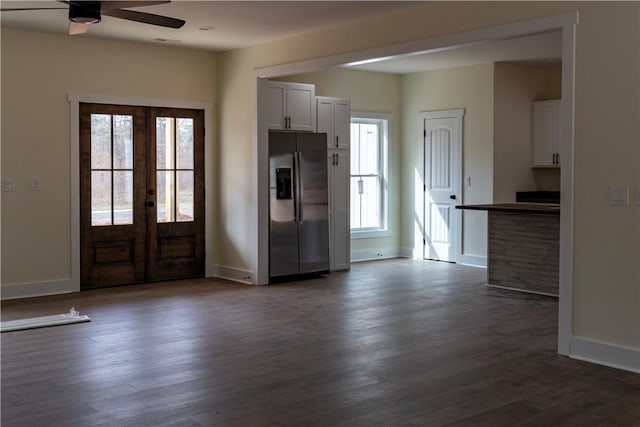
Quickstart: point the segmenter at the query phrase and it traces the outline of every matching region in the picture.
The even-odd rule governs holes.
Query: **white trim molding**
[[[462,265],[483,268],[487,268],[487,257],[483,256],[463,254],[459,254],[458,263]]]
[[[400,257],[400,248],[396,247],[381,247],[383,248],[371,249],[351,250],[351,262],[357,262],[378,260],[396,258]]]
[[[630,348],[583,338],[573,337],[571,344],[571,353],[569,356],[574,359],[598,364],[610,367],[629,371],[640,374],[640,349]]]
[[[71,279],[61,279],[55,280],[7,284],[2,284],[0,287],[0,300],[6,300],[36,297],[54,295],[75,292],[75,285]]]
[[[250,285],[253,284],[254,276],[253,271],[238,268],[219,265],[215,266],[215,277],[232,281]]]

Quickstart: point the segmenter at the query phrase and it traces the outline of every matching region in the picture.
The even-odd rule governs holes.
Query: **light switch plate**
[[[629,202],[629,187],[621,186],[611,186],[610,189],[610,205],[628,206]]]
[[[27,183],[27,187],[28,191],[40,191],[41,189],[41,184],[39,179],[35,178],[29,178]]]
[[[2,180],[2,192],[14,192],[15,190],[15,184],[12,178],[5,178],[3,179]]]

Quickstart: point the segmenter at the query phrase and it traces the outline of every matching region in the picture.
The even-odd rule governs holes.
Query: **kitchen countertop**
[[[542,203],[501,203],[499,204],[489,204],[467,205],[460,205],[455,207],[458,209],[491,211],[499,211],[521,213],[537,213],[559,215],[560,211],[560,204]]]

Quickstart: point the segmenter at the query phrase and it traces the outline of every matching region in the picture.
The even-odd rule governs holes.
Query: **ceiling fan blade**
[[[76,35],[83,34],[87,32],[90,24],[77,23],[73,22],[69,22],[69,35]]]
[[[171,3],[171,0],[149,1],[126,1],[110,0],[106,0],[101,2],[101,6],[102,10],[123,9],[129,8],[133,8],[163,4]]]
[[[130,10],[118,9],[112,10],[103,10],[101,14],[105,15],[137,22],[171,28],[180,28],[185,24],[184,20],[158,15]]]
[[[1,12],[10,11],[20,11],[39,10],[65,10],[68,8],[62,8],[55,7],[51,8],[1,8],[0,10]]]

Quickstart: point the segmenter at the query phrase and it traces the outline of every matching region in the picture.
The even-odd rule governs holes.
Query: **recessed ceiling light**
[[[199,29],[197,30],[206,31],[213,30],[216,28],[212,26],[202,26],[197,28]]]

